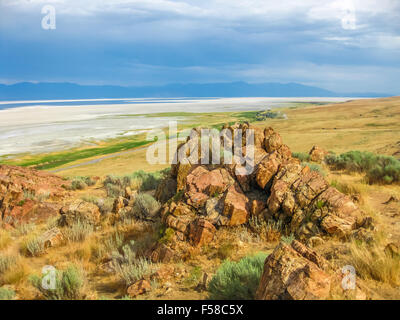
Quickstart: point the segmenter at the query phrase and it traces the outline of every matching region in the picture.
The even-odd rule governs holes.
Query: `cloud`
[[[380,0],[378,6],[376,0],[310,0],[306,1],[290,0],[175,0],[0,0],[0,78],[5,79],[69,81],[85,83],[108,83],[129,84],[177,82],[201,82],[240,80],[255,81],[295,81],[318,85],[337,90],[352,88],[356,91],[376,87],[383,89],[400,87],[393,82],[393,74],[400,69],[400,3],[396,0]],[[41,8],[49,4],[55,6],[57,15],[57,29],[51,31],[41,30]]]

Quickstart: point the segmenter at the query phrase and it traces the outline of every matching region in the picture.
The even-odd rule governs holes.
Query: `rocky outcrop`
[[[294,240],[291,244],[280,243],[269,256],[265,259],[263,273],[256,294],[256,299],[263,300],[316,300],[339,299],[364,300],[368,299],[367,293],[368,289],[362,284],[357,281],[352,285],[346,277],[348,274],[345,268],[336,270],[321,256],[313,250],[298,241]],[[349,287],[344,286],[345,283]]]
[[[187,241],[196,246],[209,243],[212,239],[213,230],[225,226],[246,225],[251,217],[259,219],[273,219],[281,222],[284,227],[298,239],[305,242],[312,237],[322,238],[326,236],[350,237],[363,223],[362,213],[352,200],[329,185],[322,175],[301,164],[299,160],[294,158],[288,146],[284,144],[281,136],[271,128],[259,129],[244,123],[225,127],[220,138],[223,151],[220,156],[222,164],[203,164],[207,158],[212,159],[212,150],[202,150],[200,143],[200,129],[193,129],[192,134],[187,140],[186,144],[181,144],[176,152],[177,156],[182,154],[188,157],[184,161],[172,166],[171,175],[160,186],[176,186],[174,196],[171,191],[163,198],[160,188],[157,192],[159,198],[169,199],[161,209],[161,217],[166,226],[175,232],[173,239]],[[251,134],[254,138],[254,145],[249,144],[249,136],[245,133],[247,129],[254,130]],[[229,149],[233,141],[239,141],[240,153],[235,149]],[[322,149],[315,147],[312,154],[319,155],[326,154]],[[222,162],[230,152],[232,163]],[[254,150],[253,159],[247,152]]]
[[[323,300],[329,297],[331,286],[331,278],[325,270],[327,267],[327,262],[314,251],[295,240],[291,245],[282,243],[269,255],[265,261],[264,268],[260,283],[256,293],[256,299],[265,300]]]
[[[57,202],[63,198],[70,183],[57,176],[45,172],[27,168],[12,166],[0,165],[0,222],[7,224],[14,225],[20,222],[38,222],[46,220],[50,216],[57,215],[61,206]]]

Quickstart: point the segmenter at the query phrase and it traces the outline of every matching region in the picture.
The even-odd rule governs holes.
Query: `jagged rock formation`
[[[356,281],[351,289],[347,289],[343,286],[343,282],[347,283],[346,274],[339,270],[334,270],[327,260],[311,249],[298,241],[294,240],[291,244],[281,242],[265,260],[263,273],[256,294],[256,299],[263,300],[324,300],[329,299],[335,296],[348,299],[363,300],[367,300],[366,288],[362,286]]]
[[[280,220],[299,240],[306,240],[314,236],[329,236],[348,237],[357,229],[366,225],[366,220],[360,210],[351,199],[330,186],[321,174],[310,170],[308,166],[303,167],[298,159],[293,158],[289,147],[283,143],[281,136],[271,128],[260,129],[251,127],[246,123],[223,127],[235,135],[236,129],[241,129],[239,141],[242,141],[241,149],[243,157],[248,161],[246,149],[253,146],[247,145],[245,129],[254,129],[254,158],[251,174],[242,174],[240,170],[246,164],[237,162],[232,164],[199,164],[203,156],[199,143],[200,139],[188,138],[186,144],[182,144],[178,147],[177,154],[181,153],[189,156],[189,150],[200,150],[194,159],[191,155],[186,162],[172,165],[171,175],[162,186],[170,185],[170,190],[157,191],[158,200],[165,201],[166,195],[176,194],[162,206],[161,217],[166,226],[175,231],[175,240],[190,241],[194,246],[212,241],[214,228],[246,224],[251,217]],[[226,144],[226,137],[221,136],[222,145]],[[198,134],[200,129],[192,129]]]
[[[265,261],[264,265],[264,269],[256,295],[256,299],[265,300],[318,300],[327,299],[330,293],[331,285],[331,278],[325,270],[327,269],[327,262],[315,252],[295,240],[291,245],[281,243]]]
[[[59,177],[42,171],[14,166],[0,165],[0,223],[12,225],[22,221],[26,222],[31,221],[37,222],[46,219],[50,216],[58,214],[61,207],[56,201],[47,201],[52,199],[56,200],[62,198],[65,192],[65,187],[69,186],[70,182],[66,181]]]

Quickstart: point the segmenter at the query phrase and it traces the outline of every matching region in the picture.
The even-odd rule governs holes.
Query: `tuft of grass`
[[[17,261],[17,258],[14,256],[8,255],[4,255],[0,254],[0,274],[2,274],[4,273],[16,265]]]
[[[12,239],[10,234],[7,230],[1,229],[0,230],[0,249],[4,249],[11,243]]]
[[[283,229],[282,222],[280,221],[275,221],[271,219],[267,221],[264,220],[257,217],[253,217],[249,219],[249,225],[251,230],[263,240],[270,242],[279,241],[281,237],[281,235],[284,231]]]
[[[313,171],[314,171],[319,173],[324,176],[326,175],[326,173],[320,165],[313,163],[303,162],[302,165],[303,167],[308,166],[312,172]]]
[[[290,236],[283,236],[281,237],[281,241],[285,243],[290,245],[295,239],[295,236],[292,234],[288,235]]]
[[[140,170],[129,175],[123,176],[108,175],[104,181],[104,185],[106,189],[108,196],[113,197],[123,196],[125,191],[125,187],[130,187],[134,190],[147,191],[156,189],[161,180],[164,176],[168,174],[168,171],[164,170],[156,172],[151,173]]]
[[[298,159],[302,162],[309,162],[310,160],[310,155],[307,153],[297,152],[293,152],[292,155],[293,158],[297,158]]]
[[[15,291],[11,289],[5,288],[0,288],[0,300],[9,300],[13,299],[15,295]]]
[[[13,231],[13,235],[18,237],[19,236],[23,236],[28,234],[32,232],[36,227],[37,226],[33,223],[18,223],[15,225],[15,229]]]
[[[377,244],[370,245],[356,241],[353,241],[350,246],[350,254],[346,262],[354,267],[359,276],[364,279],[371,279],[382,282],[387,283],[391,285],[398,286],[400,285],[400,257],[396,255],[393,256],[387,253]]]
[[[83,242],[93,231],[93,227],[92,225],[88,223],[83,221],[77,220],[69,227],[64,230],[63,233],[66,239],[71,242]]]
[[[112,263],[115,270],[117,274],[124,282],[126,286],[130,285],[146,276],[149,276],[157,270],[157,266],[150,261],[142,257],[138,257],[134,249],[134,241],[130,241],[132,242],[122,247],[122,253],[116,252],[113,253]]]
[[[144,193],[139,193],[136,198],[135,201],[133,208],[133,215],[142,219],[146,219],[151,218],[157,213],[160,208],[160,204],[155,198],[148,194]]]
[[[263,271],[264,263],[267,255],[263,253],[260,253],[256,255],[245,257],[238,261],[239,262],[226,261],[222,264],[210,282],[208,288],[210,299],[217,300],[251,300],[255,298],[255,294]]]
[[[45,253],[45,248],[43,239],[40,237],[35,235],[31,235],[33,236],[30,236],[22,242],[21,247],[20,249],[23,255],[28,256],[34,257],[39,256]]]
[[[42,283],[44,275],[42,277],[34,275],[30,279],[32,284],[35,288],[41,292],[45,299],[50,300],[75,300],[83,298],[84,278],[82,271],[74,265],[70,265],[66,270],[62,271],[56,271],[55,282],[55,289],[47,289],[43,288]]]
[[[188,286],[192,286],[198,284],[199,280],[200,281],[202,273],[202,270],[200,266],[196,266],[191,269],[191,270],[188,277],[184,280],[185,285]]]
[[[217,255],[220,259],[224,260],[227,259],[232,256],[233,251],[234,253],[235,247],[232,243],[224,243],[219,247],[217,251]]]

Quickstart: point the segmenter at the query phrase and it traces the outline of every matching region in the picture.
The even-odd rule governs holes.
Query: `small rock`
[[[149,282],[146,280],[140,280],[129,286],[127,290],[127,294],[132,298],[134,298],[145,293],[150,291],[151,290],[151,286]]]

